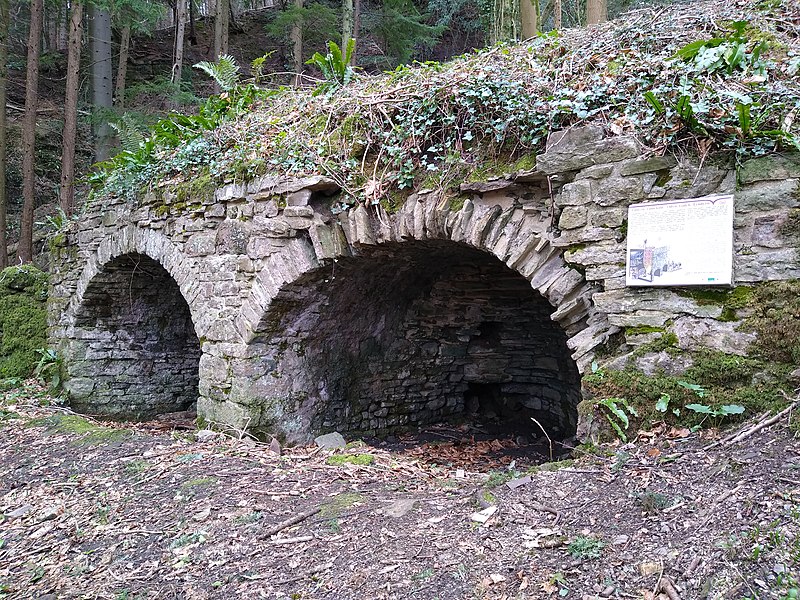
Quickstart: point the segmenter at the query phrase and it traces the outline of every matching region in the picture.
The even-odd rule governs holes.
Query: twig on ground
[[[287,528],[297,524],[314,515],[320,512],[321,508],[317,507],[298,514],[281,522],[262,533],[260,537],[263,539],[269,538],[270,536],[274,535]]]
[[[796,399],[787,407],[772,417],[757,423],[749,429],[743,431],[730,440],[724,443],[730,445],[741,441],[763,429],[778,422],[785,416],[793,411],[800,403],[800,399]]]
[[[301,536],[285,538],[282,538],[270,540],[270,543],[278,545],[285,545],[297,543],[301,543],[313,540],[315,538],[309,534],[305,536]]]

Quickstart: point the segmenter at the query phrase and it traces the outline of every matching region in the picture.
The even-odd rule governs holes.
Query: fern
[[[338,45],[332,41],[328,42],[328,53],[324,56],[317,51],[306,63],[318,66],[325,80],[315,91],[314,95],[330,91],[346,85],[353,79],[354,72],[350,64],[355,47],[355,39],[351,38],[348,42],[344,55]]]
[[[119,121],[109,123],[118,136],[121,146],[124,151],[135,152],[141,147],[145,140],[144,129],[142,125],[129,113],[124,113]]]
[[[229,55],[221,55],[216,63],[206,61],[202,61],[192,66],[208,74],[219,86],[222,91],[228,92],[238,86],[240,82],[239,66],[235,62],[234,58]]]

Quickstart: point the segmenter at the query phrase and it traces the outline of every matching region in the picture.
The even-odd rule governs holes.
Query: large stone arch
[[[162,413],[187,409],[197,401],[199,380],[200,342],[195,326],[204,310],[197,303],[195,268],[165,236],[151,230],[128,227],[104,238],[86,262],[76,285],[76,292],[62,317],[63,337],[61,350],[65,365],[65,388],[69,394],[71,406],[78,411],[120,418],[143,419]]]
[[[295,239],[285,251],[274,254],[256,277],[237,326],[248,343],[247,352],[230,360],[230,388],[220,400],[229,406],[245,407],[249,426],[263,429],[295,441],[307,440],[312,433],[331,429],[385,432],[393,428],[419,424],[464,410],[471,394],[510,403],[524,409],[520,414],[540,417],[556,435],[567,436],[574,430],[576,405],[580,399],[580,371],[591,361],[592,349],[613,331],[603,314],[595,312],[590,299],[592,290],[579,271],[570,267],[548,233],[549,215],[530,211],[510,199],[496,203],[468,200],[456,209],[433,194],[413,197],[393,216],[380,209],[359,207],[338,218],[317,218],[308,235]],[[491,358],[469,364],[460,360],[452,375],[454,392],[449,397],[430,390],[432,381],[413,383],[426,375],[423,368],[416,373],[398,373],[424,401],[398,409],[380,396],[393,393],[390,385],[371,385],[325,366],[325,360],[340,361],[345,354],[356,361],[370,350],[339,347],[332,355],[314,361],[302,356],[303,352],[325,353],[325,343],[313,335],[314,328],[328,327],[331,352],[336,342],[367,344],[376,336],[363,334],[369,323],[385,326],[388,312],[365,306],[358,310],[373,310],[372,316],[333,329],[327,310],[341,310],[341,299],[354,291],[330,290],[338,268],[339,280],[368,287],[418,285],[423,294],[444,295],[448,282],[463,285],[462,293],[479,294],[481,277],[504,282],[505,291],[486,293],[479,299],[487,305],[471,319],[465,318],[454,328],[476,339],[461,345],[474,355],[489,339],[509,336],[525,349],[524,357],[494,350],[496,373],[490,373]],[[403,326],[397,323],[379,344],[382,351],[398,351]],[[448,362],[418,339],[413,364],[420,366],[427,351],[433,361]],[[394,311],[407,312],[422,301],[414,295],[404,297]],[[370,298],[370,288],[358,292],[366,303],[390,300],[391,294]],[[463,300],[450,309],[472,310]],[[519,301],[519,316],[506,305]],[[353,399],[353,389],[361,386],[360,400]],[[543,332],[538,337],[529,330],[535,324]],[[324,404],[335,407],[329,412],[319,410]],[[426,264],[426,252],[437,258]],[[375,400],[370,404],[362,398],[371,394]],[[214,415],[214,402],[204,406]],[[459,334],[452,329],[439,335]],[[391,273],[381,275],[381,265]],[[358,369],[357,363],[344,368]]]

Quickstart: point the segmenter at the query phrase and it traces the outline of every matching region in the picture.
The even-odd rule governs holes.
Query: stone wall
[[[115,261],[140,254],[161,265],[184,300],[202,353],[177,355],[161,371],[187,373],[196,360],[198,411],[207,419],[270,432],[297,442],[329,428],[384,432],[401,425],[417,425],[474,408],[537,415],[565,436],[573,427],[579,375],[613,345],[612,368],[639,360],[655,366],[660,358],[635,350],[663,335],[676,335],[680,349],[712,348],[732,353],[746,353],[754,335],[737,329],[738,314],[697,298],[692,290],[624,288],[627,205],[652,199],[690,198],[715,193],[735,193],[735,285],[798,277],[796,217],[800,163],[796,156],[754,159],[737,169],[708,157],[701,170],[688,158],[645,157],[633,137],[605,137],[601,128],[587,127],[552,135],[534,171],[503,174],[488,181],[462,184],[460,194],[418,189],[395,214],[373,205],[332,214],[340,188],[322,175],[292,180],[270,177],[190,194],[150,193],[136,207],[117,199],[99,200],[53,252],[53,291],[50,306],[51,336],[69,365],[83,360],[82,318]],[[100,396],[85,393],[80,374],[72,368],[65,386],[87,411]]]

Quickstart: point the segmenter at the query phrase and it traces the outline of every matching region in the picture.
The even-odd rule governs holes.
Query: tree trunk
[[[73,0],[69,28],[67,69],[65,90],[64,121],[62,148],[62,165],[60,183],[59,203],[62,210],[66,215],[71,215],[74,203],[74,178],[75,150],[77,123],[77,108],[79,81],[79,71],[81,50],[83,5],[79,0]]]
[[[215,20],[214,53],[216,61],[221,56],[228,53],[228,35],[230,10],[229,7],[229,0],[217,0]]]
[[[554,0],[553,8],[554,14],[554,29],[562,29],[562,0]]]
[[[196,35],[195,24],[195,0],[189,0],[188,4],[189,14],[189,42],[191,46],[196,46],[198,43]]]
[[[354,0],[343,0],[342,7],[342,39],[341,48],[343,53],[345,52],[350,39],[354,37],[354,31],[353,27],[354,17]]]
[[[607,0],[587,0],[587,25],[597,24],[607,20]]]
[[[95,161],[105,161],[111,154],[112,133],[107,116],[107,111],[113,107],[113,68],[111,38],[112,34],[110,14],[108,10],[102,9],[90,4],[91,9],[89,23],[92,54],[92,95],[94,110],[98,112],[95,125]]]
[[[30,24],[28,41],[25,108],[22,127],[23,170],[23,205],[20,226],[20,237],[18,245],[18,259],[23,263],[31,262],[33,257],[32,236],[35,201],[35,151],[36,117],[38,105],[38,81],[43,21],[43,0],[31,0],[30,11]]]
[[[171,81],[175,84],[180,84],[182,77],[185,26],[187,7],[187,0],[177,0],[176,9],[176,16],[175,33],[173,55],[173,64]]]
[[[301,18],[293,24],[290,37],[293,47],[293,60],[292,65],[295,76],[294,86],[299,86],[302,80],[303,60],[303,24]],[[303,0],[294,0],[295,7],[303,9]]]
[[[6,178],[6,103],[7,69],[8,28],[9,20],[9,0],[0,0],[0,268],[5,268],[8,264],[7,241],[6,237],[7,225],[6,210],[7,202],[5,182]]]
[[[538,32],[538,0],[520,0],[520,10],[521,32],[523,39],[529,39],[535,37]]]
[[[114,106],[120,109],[124,108],[124,98],[126,82],[127,66],[129,53],[131,34],[131,29],[130,24],[125,24],[120,35],[119,56],[117,75],[115,83],[114,100]]]
[[[357,54],[359,46],[360,25],[361,7],[361,0],[354,0],[353,3],[353,38],[356,40],[355,49],[352,55],[350,64],[353,66],[357,66]]]

